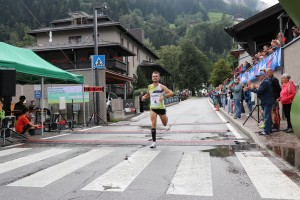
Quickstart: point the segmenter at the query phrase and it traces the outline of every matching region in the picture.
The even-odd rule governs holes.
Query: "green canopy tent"
[[[49,63],[40,57],[31,50],[17,47],[1,42],[0,43],[0,69],[3,68],[16,69],[16,80],[17,84],[41,84],[42,92],[43,90],[44,84],[83,84],[84,80],[83,76],[74,74],[61,69]],[[42,101],[41,107],[42,111],[44,107],[43,102],[44,97],[43,92],[41,97]]]
[[[83,84],[84,80],[83,76],[70,73],[55,66],[49,63],[40,57],[31,50],[17,47],[9,45],[5,43],[0,42],[0,67],[11,68],[15,68],[17,75],[16,79],[18,84],[37,84],[41,83],[41,77],[44,77],[44,83],[46,84],[50,83],[55,84]]]

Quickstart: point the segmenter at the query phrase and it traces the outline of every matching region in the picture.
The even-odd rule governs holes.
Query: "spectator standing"
[[[292,26],[293,40],[297,38],[300,34],[299,28],[295,26],[293,28]]]
[[[16,120],[18,120],[18,118],[21,114],[22,116],[22,111],[25,106],[26,101],[26,97],[24,96],[20,96],[19,98],[19,102],[16,103],[14,107],[14,115],[16,116]]]
[[[221,103],[224,110],[226,107],[226,98],[227,94],[225,88],[226,87],[222,87],[220,97],[221,95]]]
[[[273,125],[272,131],[275,132],[279,130],[280,124],[279,125],[276,121],[277,118],[280,118],[279,114],[280,113],[275,110],[278,109],[279,109],[277,99],[280,97],[281,87],[279,83],[279,81],[273,74],[273,70],[269,68],[267,69],[266,70],[266,74],[269,79],[271,83],[273,93],[274,103],[272,107],[272,121]]]
[[[217,87],[216,86],[215,90],[212,91],[211,96],[211,97],[213,101],[214,106],[216,111],[219,111],[219,106],[220,108],[219,101],[219,91],[218,93],[219,88]]]
[[[233,94],[234,105],[235,113],[234,119],[240,119],[241,117],[241,105],[242,89],[242,84],[240,84],[240,79],[238,78],[235,79],[235,84],[231,86],[231,90]]]
[[[252,104],[251,95],[251,91],[247,90],[245,90],[244,93],[245,102],[246,102],[248,108],[249,114],[246,115],[249,116],[252,111]],[[244,87],[247,88],[247,87],[248,86]]]
[[[266,76],[265,72],[261,71],[256,75],[256,76],[260,82],[259,86],[257,85],[249,84],[249,88],[251,92],[257,93],[261,101],[261,105],[263,106],[264,112],[264,123],[265,123],[264,127],[264,131],[261,132],[260,135],[267,135],[271,134],[272,130],[272,120],[271,115],[272,105],[274,104],[274,100],[273,95],[271,83],[267,77]]]
[[[284,130],[288,133],[293,133],[293,130],[290,117],[290,114],[292,102],[296,94],[296,87],[292,81],[290,80],[291,76],[287,74],[283,74],[281,77],[282,85],[282,89],[280,93],[280,97],[279,99],[283,107],[284,114],[287,119],[287,121],[288,125],[286,130]]]

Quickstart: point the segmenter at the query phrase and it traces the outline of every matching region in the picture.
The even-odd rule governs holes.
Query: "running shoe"
[[[156,148],[156,142],[153,142],[150,147],[151,148]]]

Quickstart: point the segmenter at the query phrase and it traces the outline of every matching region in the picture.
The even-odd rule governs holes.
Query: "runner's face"
[[[152,74],[152,81],[155,83],[159,81],[160,77],[158,74]]]

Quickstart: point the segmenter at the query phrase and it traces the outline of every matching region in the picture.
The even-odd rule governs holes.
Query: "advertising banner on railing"
[[[259,63],[255,65],[249,70],[240,75],[240,76],[242,83],[245,83],[250,80],[250,81],[255,79],[256,74],[261,70],[269,68],[273,69],[275,71],[282,65],[281,48],[278,49],[263,60],[259,62]]]

